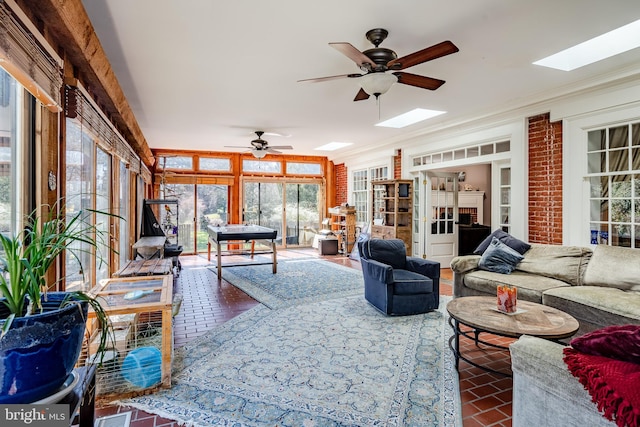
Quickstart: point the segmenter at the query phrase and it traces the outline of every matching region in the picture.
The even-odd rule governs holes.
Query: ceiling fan
[[[260,138],[266,133],[263,131],[255,131],[257,138],[251,141],[251,147],[229,146],[224,147],[231,148],[248,148],[253,155],[255,157],[259,159],[263,158],[269,153],[281,153],[280,149],[281,150],[293,149],[293,147],[289,145],[275,146],[269,146],[267,141]],[[271,134],[276,135],[275,132]]]
[[[413,66],[460,51],[451,41],[445,41],[399,58],[394,51],[386,48],[378,47],[388,36],[388,31],[378,27],[367,32],[366,37],[375,47],[361,52],[348,42],[328,43],[331,47],[335,48],[355,62],[365,74],[348,74],[301,80],[298,82],[320,82],[343,78],[359,78],[361,88],[353,101],[367,100],[372,94],[377,98],[382,94],[386,93],[395,82],[425,89],[434,90],[438,89],[446,81],[400,71]]]

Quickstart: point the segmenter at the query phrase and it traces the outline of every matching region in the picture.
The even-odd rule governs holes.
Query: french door
[[[446,173],[426,172],[422,194],[425,194],[426,202],[422,205],[426,208],[422,213],[424,219],[423,224],[423,240],[424,256],[435,261],[439,261],[443,265],[449,265],[452,259],[457,255],[458,231],[458,173]]]

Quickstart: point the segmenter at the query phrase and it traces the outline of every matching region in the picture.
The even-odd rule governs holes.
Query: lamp
[[[265,150],[252,149],[252,153],[255,158],[261,159],[263,158],[267,155],[267,151]]]
[[[397,77],[393,74],[389,73],[389,74],[381,72],[373,72],[360,77],[359,82],[362,88],[367,94],[376,96],[376,98],[380,95],[386,93],[395,82],[397,82]]]

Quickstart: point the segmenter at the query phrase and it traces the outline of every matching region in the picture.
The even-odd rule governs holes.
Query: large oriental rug
[[[138,397],[121,402],[190,426],[290,426],[301,427],[334,426],[461,426],[460,416],[458,378],[447,342],[452,330],[445,321],[444,307],[449,298],[442,298],[440,310],[422,315],[401,317],[388,317],[379,313],[359,295],[272,310],[262,305],[257,306],[184,347],[176,350],[172,388],[152,395]]]
[[[222,268],[222,274],[223,278],[270,308],[274,309],[335,298],[363,294],[364,284],[361,271],[327,261],[314,259],[279,261],[276,274],[272,274],[272,265],[259,265],[242,267]]]

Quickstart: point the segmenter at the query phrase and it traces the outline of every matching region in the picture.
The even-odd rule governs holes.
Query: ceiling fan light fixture
[[[252,150],[252,153],[255,158],[260,159],[264,158],[267,154],[267,151],[265,150]]]
[[[367,94],[377,96],[381,95],[387,92],[393,84],[397,82],[397,77],[393,74],[376,72],[378,73],[370,73],[363,76],[358,80],[362,88]]]

